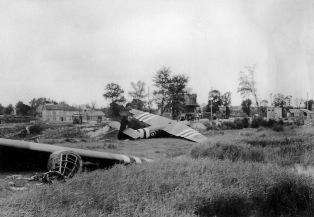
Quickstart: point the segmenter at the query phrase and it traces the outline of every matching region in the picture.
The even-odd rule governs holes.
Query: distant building
[[[90,121],[96,121],[103,120],[107,119],[105,117],[105,113],[102,111],[101,110],[89,109],[84,111],[84,115],[83,120]]]
[[[282,108],[280,107],[268,107],[267,110],[267,122],[269,119],[278,120],[282,119]]]
[[[303,118],[310,119],[314,119],[314,111],[312,111],[305,109],[289,109],[289,113],[288,113],[290,118],[305,117]]]
[[[48,104],[44,105],[40,105],[36,110],[38,114],[38,117],[42,119],[43,121],[52,122],[71,122],[72,120],[72,115],[80,113],[79,110],[72,106],[56,105],[51,104]]]

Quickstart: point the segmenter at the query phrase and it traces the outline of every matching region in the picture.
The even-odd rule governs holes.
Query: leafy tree
[[[145,106],[144,102],[139,99],[133,99],[132,102],[130,102],[126,104],[126,108],[131,108],[139,110],[142,110],[143,111],[145,107]]]
[[[111,99],[112,103],[116,103],[121,102],[119,103],[124,103],[126,100],[123,95],[124,91],[124,90],[121,89],[120,85],[113,83],[108,83],[105,88],[106,92],[102,95],[106,98],[104,99]]]
[[[243,112],[249,116],[250,116],[252,102],[251,99],[245,99],[247,100],[243,100],[241,104]]]
[[[314,101],[313,100],[313,99],[308,100],[310,101],[304,101],[304,104],[307,109],[307,106],[310,111],[311,111],[313,106]]]
[[[34,116],[38,115],[37,114],[36,110],[38,106],[46,104],[47,100],[45,97],[41,97],[37,99],[35,98],[33,98],[29,103],[31,108],[30,115]]]
[[[185,97],[185,93],[186,95],[187,91],[186,87],[189,79],[187,76],[183,75],[176,75],[171,78],[171,83],[169,86],[170,101],[170,105],[172,112],[172,117],[176,120],[179,116],[184,107]]]
[[[260,103],[260,109],[261,113],[263,116],[267,116],[267,109],[268,101],[264,99],[264,101],[263,99]]]
[[[183,108],[185,99],[184,96],[188,91],[187,84],[189,80],[188,76],[182,75],[175,75],[171,77],[171,72],[170,68],[163,67],[163,68],[157,71],[153,78],[153,82],[157,89],[153,93],[155,102],[160,110],[161,115],[168,109],[172,111],[173,118],[176,118],[181,112]]]
[[[25,116],[30,114],[31,108],[31,107],[25,104],[21,101],[19,101],[16,105],[16,107],[15,105],[17,115],[21,115]]]
[[[0,115],[3,115],[4,113],[5,106],[4,108],[4,105],[3,107],[1,103],[0,106]]]
[[[240,71],[238,81],[239,79],[239,83],[238,92],[243,96],[241,97],[246,98],[253,97],[253,98],[258,109],[259,109],[259,102],[257,92],[255,77],[255,64],[254,66],[248,67],[246,67],[247,71],[248,72]]]
[[[69,106],[69,104],[64,101],[60,101],[62,102],[59,102],[59,105],[65,106]]]
[[[128,92],[128,93],[132,98],[142,100],[143,102],[143,99],[148,95],[145,92],[145,82],[141,81],[136,82],[138,83],[131,82],[131,86],[133,90]]]
[[[96,101],[91,101],[91,107],[92,109],[96,109],[97,104]]]
[[[220,92],[217,90],[212,90],[209,92],[209,96],[208,100],[209,99],[206,111],[210,112],[215,113],[218,111],[219,111],[219,106],[223,105],[222,104],[222,100]],[[212,112],[211,109],[211,105],[212,107]]]
[[[6,108],[5,106],[4,113],[4,114],[8,115],[12,114],[12,113],[14,109],[12,105],[13,104],[9,104]]]
[[[290,96],[285,96],[282,94],[277,94],[275,95],[274,96],[273,105],[279,107],[283,107],[289,105],[289,104],[291,101],[292,96],[288,95]]]
[[[124,110],[124,106],[122,105],[117,104],[119,103],[113,102],[109,104],[111,105],[110,106],[107,111],[107,116],[111,118],[115,118],[120,116],[119,115],[120,111]]]
[[[131,86],[133,90],[128,92],[128,93],[133,99],[131,103],[127,103],[130,104],[125,107],[127,107],[129,106],[135,109],[142,110],[146,109],[145,108],[146,101],[144,99],[147,95],[145,92],[145,82],[139,81],[137,83],[131,82]]]
[[[171,100],[170,92],[169,90],[171,82],[171,78],[170,76],[171,72],[170,68],[163,67],[163,68],[157,71],[153,78],[153,82],[155,87],[158,89],[153,91],[154,99],[157,105],[160,110],[161,116],[165,111],[165,110],[170,108],[170,104]]]
[[[225,106],[226,110],[226,117],[228,118],[230,114],[231,97],[232,92],[231,94],[231,92],[227,92],[221,96],[221,101],[223,106]]]
[[[35,98],[33,98],[29,103],[32,108],[36,108],[40,105],[42,105],[46,104],[47,99],[45,97],[41,97],[37,99]]]
[[[287,116],[286,115],[284,107],[289,106],[291,101],[292,96],[291,95],[285,96],[283,94],[279,94],[279,93],[275,95],[274,94],[273,106],[280,107],[282,108],[282,112],[283,116]]]

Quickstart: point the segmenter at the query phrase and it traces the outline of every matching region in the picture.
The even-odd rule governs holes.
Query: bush
[[[30,134],[39,134],[46,128],[41,124],[36,124],[29,127]]]
[[[305,177],[301,177],[294,175],[287,174],[278,178],[280,179],[268,189],[266,193],[266,197],[261,207],[261,212],[263,212],[268,216],[297,216],[302,211],[313,212],[314,209],[313,204],[314,206],[313,200],[314,190],[309,181]]]
[[[271,119],[269,119],[266,124],[267,127],[272,128],[276,122],[275,120]]]
[[[236,124],[236,129],[243,129],[244,127],[244,119],[237,118],[234,120],[235,126]]]
[[[242,119],[243,127],[244,128],[248,128],[249,126],[249,118],[245,117]]]
[[[237,129],[237,125],[235,123],[231,122],[222,122],[221,127],[222,125],[222,130],[231,130],[229,129],[233,130],[231,129]]]
[[[282,124],[278,123],[274,124],[275,125],[271,128],[275,131],[278,132],[284,131],[284,128]]]
[[[267,122],[261,117],[255,117],[257,118],[253,118],[251,125],[252,128],[257,128],[261,126],[266,126],[267,124]]]
[[[190,156],[193,158],[206,158],[208,157],[214,159],[218,159],[223,160],[227,159],[232,161],[236,161],[241,160],[245,162],[247,161],[252,162],[265,162],[266,155],[265,154],[263,149],[262,148],[254,147],[247,147],[247,145],[234,145],[217,143],[216,145],[205,145],[205,144],[193,146],[190,151]]]

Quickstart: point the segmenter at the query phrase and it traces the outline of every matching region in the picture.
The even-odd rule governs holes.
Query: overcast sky
[[[170,67],[174,74],[185,74],[190,77],[189,85],[198,96],[198,104],[207,103],[211,87],[221,92],[232,91],[232,105],[241,105],[241,96],[237,93],[238,73],[246,67],[256,64],[256,79],[260,99],[270,100],[269,93],[280,93],[306,99],[306,91],[310,98],[314,98],[314,1],[308,0],[232,0],[228,1],[218,0],[167,0],[87,0],[83,1],[73,0],[0,0],[0,103],[6,107],[9,103],[14,105],[21,99],[26,105],[33,98],[45,97],[74,104],[85,104],[96,100],[98,108],[109,104],[103,97],[105,85],[111,82],[119,84],[127,92],[131,90],[130,82],[144,81],[153,90],[152,77],[163,66]]]

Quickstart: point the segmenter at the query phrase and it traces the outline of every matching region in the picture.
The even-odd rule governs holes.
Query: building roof
[[[311,111],[307,109],[300,109],[301,111],[312,114],[314,113],[314,111]]]
[[[105,116],[104,112],[103,112],[99,110],[89,110],[85,112],[89,115],[87,116]]]
[[[300,113],[301,112],[300,109],[289,109],[289,112],[292,113]]]
[[[42,109],[43,110],[56,110],[71,111],[78,111],[78,109],[76,109],[76,108],[72,106],[56,105],[44,105]]]

